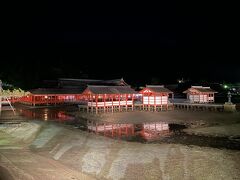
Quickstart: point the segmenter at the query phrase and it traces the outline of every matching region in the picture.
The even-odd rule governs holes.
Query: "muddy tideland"
[[[75,117],[68,119],[66,112],[61,111],[55,119],[45,114],[40,118],[35,112],[35,118],[28,117],[27,119],[21,116],[17,117],[18,121],[15,123],[9,123],[14,117],[7,120],[3,118],[0,124],[0,178],[5,179],[124,179],[240,179],[240,163],[239,138],[240,132],[239,128],[240,120],[239,113],[190,112],[177,111],[153,113],[149,112],[134,112],[93,115],[74,112],[70,112]],[[61,117],[61,121],[55,120]]]

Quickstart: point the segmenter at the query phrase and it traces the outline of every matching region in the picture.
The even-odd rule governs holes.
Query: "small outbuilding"
[[[191,103],[213,103],[215,101],[214,96],[215,98],[214,94],[217,93],[217,92],[209,87],[197,86],[190,86],[192,87],[183,92],[187,94],[187,98],[190,102]]]
[[[164,107],[167,111],[168,110],[169,104],[169,95],[171,94],[173,98],[173,92],[166,88],[162,85],[145,85],[147,86],[138,93],[142,94],[142,101],[143,109],[146,110],[150,110],[153,108],[154,111],[158,110],[160,107],[160,110],[163,110]]]

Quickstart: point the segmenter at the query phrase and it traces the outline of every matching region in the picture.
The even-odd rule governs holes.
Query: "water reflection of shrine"
[[[117,124],[103,123],[99,123],[92,121],[88,121],[87,123],[87,127],[88,131],[92,132],[109,137],[116,138],[125,138],[138,137],[145,140],[149,140],[156,139],[160,137],[166,136],[171,134],[168,124],[163,122],[144,123],[140,124],[127,124],[129,123],[123,124]]]
[[[49,120],[59,121],[60,122],[74,119],[73,117],[66,115],[67,114],[63,111],[59,110],[51,110],[47,108],[39,109],[26,109],[22,108],[24,109],[18,109],[18,111],[21,115],[30,119],[41,119],[46,121]]]

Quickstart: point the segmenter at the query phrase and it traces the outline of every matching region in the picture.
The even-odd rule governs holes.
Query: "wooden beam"
[[[134,102],[134,97],[132,93],[131,97],[132,95],[132,112],[134,108],[133,109],[134,104],[133,100]]]
[[[162,106],[163,108],[162,103],[162,93],[160,97],[161,97],[161,112],[162,110]]]
[[[96,109],[95,107],[96,111],[96,115],[98,112],[98,97],[99,97],[97,93],[95,96],[96,100],[95,98],[96,104]]]
[[[149,102],[150,100],[149,99],[150,97],[148,92],[148,111],[150,111],[150,106]]]
[[[35,106],[35,96],[33,94],[33,106]]]
[[[121,111],[120,98],[120,94],[118,95],[119,101],[119,113]]]
[[[126,93],[125,97],[126,95],[126,100],[125,98],[126,104],[126,112],[128,110],[128,106],[127,103],[128,99],[128,95]]]
[[[166,95],[167,97],[167,111],[168,109],[168,94]]]
[[[112,102],[112,114],[113,112],[113,106],[114,108],[113,103],[113,95],[111,96]]]
[[[154,111],[156,111],[156,95],[154,95]]]
[[[93,114],[93,95],[91,93],[91,111]]]

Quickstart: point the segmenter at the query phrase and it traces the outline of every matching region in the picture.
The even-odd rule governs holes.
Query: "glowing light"
[[[44,114],[44,119],[45,121],[48,120],[48,115],[46,114]]]
[[[152,91],[147,89],[142,92],[144,93],[148,93]]]
[[[229,87],[226,85],[224,85],[224,88],[227,89]]]
[[[44,96],[45,99],[49,98],[47,97],[49,96]]]
[[[184,83],[184,79],[183,78],[181,79],[176,80],[179,82],[177,83]]]
[[[45,121],[48,120],[48,109],[44,109],[44,119]]]

